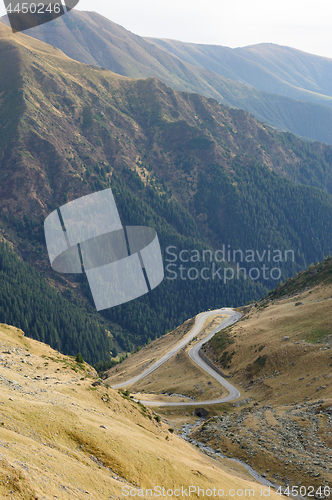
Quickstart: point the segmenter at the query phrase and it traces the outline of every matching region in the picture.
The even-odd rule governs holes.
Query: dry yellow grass
[[[305,397],[310,400],[332,397],[332,372],[331,368],[332,358],[332,285],[326,285],[317,287],[296,296],[278,301],[262,308],[253,307],[250,312],[228,330],[233,343],[226,347],[227,352],[235,352],[231,360],[229,369],[222,367],[225,373],[233,375],[232,382],[246,388],[248,396],[262,402],[269,401],[276,405],[303,401]],[[217,365],[222,356],[222,350],[216,354],[212,347],[205,352]],[[260,356],[263,364],[256,362]],[[294,306],[301,301],[303,305]]]
[[[158,485],[168,488],[195,485],[204,488],[242,489],[253,488],[256,496],[260,496],[260,485],[240,468],[232,470],[227,462],[223,463],[212,460],[178,437],[168,431],[168,426],[155,420],[151,411],[122,396],[116,391],[103,386],[92,387],[95,377],[94,369],[85,364],[82,368],[71,358],[61,355],[42,343],[26,338],[19,329],[0,325],[0,380],[1,388],[0,411],[1,440],[0,481],[0,498],[52,500],[57,497],[62,500],[124,498],[122,487],[139,488],[150,488]],[[277,495],[272,492],[270,498],[277,499]]]
[[[212,329],[222,321],[225,315],[216,314],[206,320],[199,335],[173,357],[153,372],[128,388],[133,396],[138,399],[153,401],[157,400],[161,401],[184,402],[194,398],[198,402],[219,397],[225,391],[215,379],[210,376],[190,359],[188,352],[195,343],[208,335]],[[109,374],[114,374],[106,379],[105,383],[114,383],[131,378],[132,376],[140,373],[174,346],[191,328],[194,323],[190,320],[176,330],[153,342],[137,353],[131,356],[117,367],[110,370]],[[159,353],[152,358],[152,353]]]
[[[110,385],[114,385],[123,381],[128,380],[144,371],[147,368],[153,363],[159,359],[167,352],[175,346],[191,329],[194,324],[194,319],[190,319],[171,332],[145,346],[139,351],[131,355],[119,365],[114,367],[108,371],[105,383]]]

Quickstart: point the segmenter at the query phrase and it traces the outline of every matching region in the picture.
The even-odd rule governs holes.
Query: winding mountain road
[[[225,379],[209,366],[198,354],[200,348],[213,337],[214,334],[239,320],[242,315],[230,308],[223,308],[215,310],[204,312],[197,315],[194,327],[191,330],[182,340],[163,356],[140,374],[124,382],[111,386],[115,389],[125,387],[133,384],[150,374],[171,358],[201,332],[205,322],[209,317],[218,314],[227,314],[227,317],[216,327],[210,333],[210,334],[190,349],[188,354],[193,361],[229,391],[229,395],[213,400],[194,402],[176,402],[154,401],[149,401],[139,400],[144,404],[148,406],[186,406],[209,405],[235,400],[240,396],[240,392]]]

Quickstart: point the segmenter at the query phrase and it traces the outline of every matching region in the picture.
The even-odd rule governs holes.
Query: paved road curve
[[[200,347],[205,343],[212,338],[214,334],[236,322],[242,315],[230,308],[224,308],[197,314],[195,325],[191,330],[181,341],[162,357],[139,375],[119,384],[112,386],[114,389],[125,387],[135,383],[154,371],[171,358],[196,336],[200,333],[207,318],[221,313],[229,315],[217,327],[212,330],[208,336],[196,344],[188,353],[192,360],[210,375],[214,378],[224,387],[229,391],[228,396],[214,400],[195,402],[175,402],[153,401],[147,401],[141,400],[142,403],[149,406],[187,406],[208,405],[231,401],[240,397],[240,392],[202,360],[198,354]]]

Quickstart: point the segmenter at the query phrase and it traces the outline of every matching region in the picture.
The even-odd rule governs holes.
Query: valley
[[[191,497],[236,498],[251,497],[325,499],[332,497],[332,118],[332,60],[274,44],[261,44],[235,49],[137,36],[96,13],[75,11],[24,33],[13,33],[3,17],[0,28],[0,499],[31,500],[106,500],[130,497]],[[157,233],[166,274],[162,284],[135,300],[97,313],[85,271],[78,275],[55,272],[51,267],[44,236],[44,218],[76,199],[111,188],[122,226],[147,226]],[[133,250],[126,235],[122,243],[141,264],[140,275],[150,278],[142,250]]]
[[[3,97],[1,132],[0,203],[1,239],[7,243],[19,261],[38,269],[43,279],[61,295],[64,309],[74,302],[93,315],[93,304],[86,278],[51,272],[45,249],[43,227],[45,217],[60,206],[78,197],[103,189],[112,188],[123,225],[147,225],[157,230],[163,256],[167,258],[167,247],[176,247],[176,251],[216,252],[231,243],[232,249],[256,249],[261,256],[264,249],[294,252],[294,259],[278,263],[278,282],[304,269],[312,262],[321,261],[331,250],[331,233],[325,229],[332,225],[332,194],[331,146],[303,141],[290,134],[281,134],[242,111],[223,107],[217,101],[193,94],[175,91],[157,79],[137,80],[74,61],[55,48],[23,34],[13,35],[5,25],[0,24],[1,64],[11,77],[1,78],[0,86]],[[110,366],[110,349],[106,331],[110,332],[114,350],[121,353],[130,352],[157,338],[200,312],[219,307],[221,303],[233,307],[261,297],[278,283],[273,279],[248,280],[241,271],[238,279],[231,280],[225,285],[221,279],[166,279],[157,289],[133,302],[110,309],[93,317],[103,329],[99,359],[103,366]],[[46,314],[46,321],[54,321],[50,310],[23,318],[17,311],[14,291],[23,290],[25,285],[20,273],[5,273],[11,283],[6,300],[10,322],[38,340],[50,342],[53,347],[65,343],[63,330],[59,339],[46,333],[39,325],[41,315]],[[200,277],[205,262],[198,262],[196,271]],[[91,347],[85,337],[85,352],[91,352]],[[41,305],[35,299],[33,307],[39,311]],[[96,363],[96,356],[91,354],[90,362]],[[221,273],[228,263],[220,263]]]
[[[243,317],[231,326],[219,331],[202,347],[205,353],[215,366],[222,370],[230,382],[238,388],[240,396],[234,402],[210,405],[206,399],[220,396],[214,380],[205,375],[205,381],[198,366],[193,365],[188,355],[189,346],[163,367],[128,387],[132,397],[142,399],[148,405],[159,407],[156,411],[181,434],[189,422],[192,427],[191,433],[187,433],[187,440],[204,448],[208,447],[210,454],[240,459],[275,485],[302,487],[303,492],[313,485],[316,491],[319,487],[331,487],[332,482],[332,371],[332,258],[328,259],[298,275],[269,294],[265,299],[245,308]],[[195,423],[195,414],[189,406],[187,397],[191,399],[189,404],[205,410],[204,422]],[[140,353],[140,359],[155,350],[153,342]],[[117,380],[115,367],[107,374],[113,382]],[[125,361],[127,365],[135,366],[135,353]],[[201,333],[202,339],[214,327],[209,324]],[[172,401],[171,408],[164,406]],[[217,317],[212,322],[222,319]]]
[[[261,486],[242,466],[233,464],[226,459],[215,461],[178,437],[167,423],[163,423],[158,415],[141,404],[136,403],[123,393],[104,385],[93,369],[85,363],[79,363],[39,342],[27,338],[21,330],[0,324],[0,385],[1,389],[0,410],[1,439],[0,444],[0,497],[31,500],[70,499],[96,499],[123,498],[128,490],[137,495],[143,491],[157,487],[172,491],[178,488],[188,489],[190,485],[206,490],[216,488],[224,491],[246,489],[256,496],[260,496]],[[191,498],[199,498],[198,493],[192,492]],[[169,498],[177,498],[177,494],[168,494]],[[274,493],[270,493],[273,500],[279,497]]]

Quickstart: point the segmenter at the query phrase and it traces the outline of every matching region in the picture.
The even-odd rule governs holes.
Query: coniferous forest
[[[22,328],[26,334],[47,343],[67,354],[81,353],[88,362],[108,361],[117,350],[130,351],[147,343],[202,311],[223,306],[238,306],[260,297],[290,276],[327,256],[332,246],[332,146],[306,142],[291,134],[277,132],[244,111],[224,107],[214,100],[195,94],[177,92],[154,78],[143,80],[126,79],[106,70],[71,61],[56,50],[35,40],[31,46],[16,43],[15,36],[5,41],[0,37],[0,43],[10,44],[11,58],[7,49],[0,52],[0,66],[6,68],[6,78],[0,78],[0,94],[4,96],[1,136],[0,217],[1,239],[9,243],[1,247],[1,285],[0,320]],[[53,211],[78,197],[111,187],[123,225],[152,227],[157,231],[164,259],[165,279],[155,290],[134,301],[97,313],[85,277],[59,275],[50,268],[44,239],[43,220]],[[261,257],[252,262],[207,262],[202,259],[182,261],[178,255],[219,251],[224,246],[233,250],[258,252]],[[251,267],[272,266],[267,254],[274,251],[292,251],[294,258],[276,262],[280,275],[247,277]],[[243,269],[232,279],[224,279],[224,270],[237,264]],[[172,247],[176,262],[168,257],[167,247]],[[210,279],[201,276],[205,271]]]

